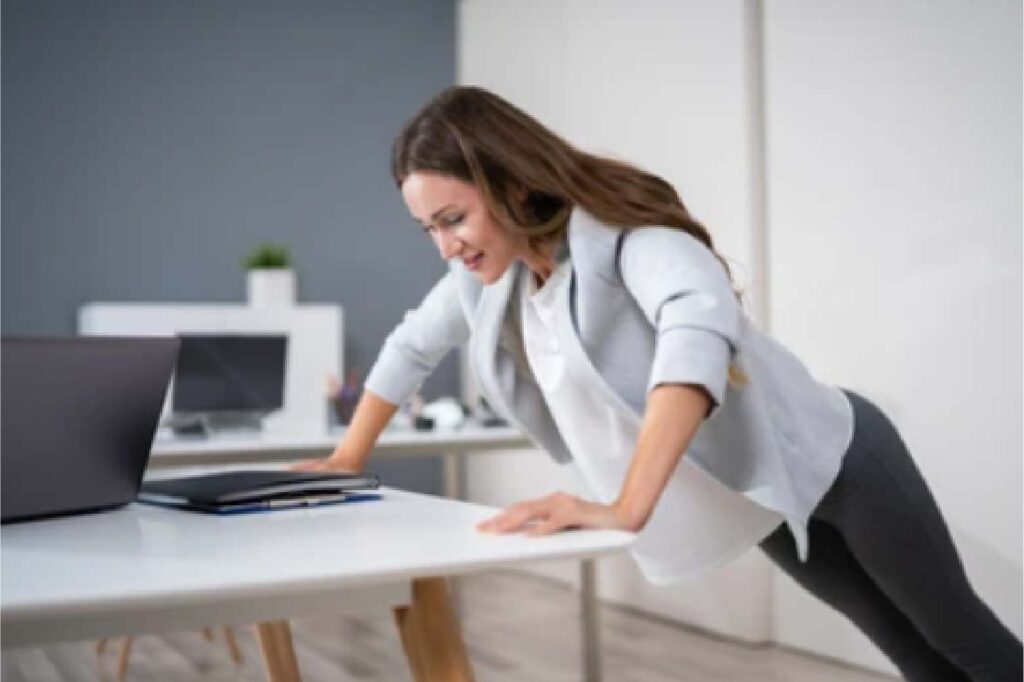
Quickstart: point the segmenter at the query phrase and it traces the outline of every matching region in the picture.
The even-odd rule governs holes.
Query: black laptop
[[[170,378],[174,369],[180,341],[175,338],[70,337],[60,338],[2,338],[0,454],[0,504],[2,523],[118,507],[137,498]]]

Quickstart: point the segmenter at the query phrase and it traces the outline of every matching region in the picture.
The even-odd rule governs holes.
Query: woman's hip
[[[864,396],[849,389],[841,388],[851,403],[854,416],[854,426],[852,439],[843,457],[838,475],[811,515],[823,517],[854,502],[857,498],[865,495],[894,494],[913,498],[922,495],[930,496],[925,482],[897,428],[881,408]]]

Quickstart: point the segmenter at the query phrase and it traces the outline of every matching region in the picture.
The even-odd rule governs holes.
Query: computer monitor
[[[181,344],[173,387],[172,409],[177,414],[202,414],[214,416],[233,414],[266,414],[283,407],[286,364],[287,336],[279,334],[180,334]]]

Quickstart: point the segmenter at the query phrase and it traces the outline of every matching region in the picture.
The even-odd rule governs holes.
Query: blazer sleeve
[[[388,336],[364,384],[366,389],[392,404],[401,405],[417,390],[452,348],[469,338],[469,327],[459,299],[455,272],[449,271],[431,290],[416,309],[407,311],[399,324]]]
[[[725,270],[712,252],[693,236],[681,230],[662,227],[643,227],[625,231],[620,248],[619,265],[624,283],[656,331],[655,353],[647,387],[648,392],[662,384],[696,384],[705,388],[715,402],[708,416],[713,416],[724,402],[730,361],[739,344],[739,331],[742,312],[735,297]]]

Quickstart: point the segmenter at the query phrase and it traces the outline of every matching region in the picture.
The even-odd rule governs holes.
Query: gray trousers
[[[893,424],[878,407],[860,395],[844,389],[853,406],[855,418],[854,435],[837,479],[812,514],[809,525],[809,562],[800,563],[792,537],[785,523],[760,543],[760,548],[783,570],[815,596],[844,614],[886,654],[907,681],[967,680],[1001,682],[1022,680],[1022,644],[997,618],[972,589],[949,532],[934,499]]]

